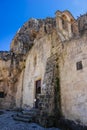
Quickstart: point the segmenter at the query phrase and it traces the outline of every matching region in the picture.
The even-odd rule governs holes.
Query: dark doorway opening
[[[38,79],[35,83],[35,91],[36,89],[35,94],[35,100],[36,98],[35,104],[35,108],[38,108],[39,98],[38,100],[38,95],[41,94],[41,78],[39,81]]]
[[[4,98],[5,96],[4,92],[0,92],[0,98]]]

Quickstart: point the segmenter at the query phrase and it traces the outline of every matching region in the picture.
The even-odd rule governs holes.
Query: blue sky
[[[44,18],[49,16],[51,17],[55,17],[55,14],[56,10],[60,10],[62,11],[67,9],[67,10],[71,11],[71,12],[76,19],[78,15],[79,17],[81,13],[82,14],[83,14],[87,12],[87,0],[0,0],[0,50],[9,50],[10,48],[10,44],[17,31],[28,19],[32,17],[37,18]]]

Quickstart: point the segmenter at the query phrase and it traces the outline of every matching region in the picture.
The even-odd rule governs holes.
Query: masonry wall
[[[49,36],[44,36],[44,37],[38,40],[35,40],[35,44],[31,50],[30,51],[27,58],[26,63],[24,75],[23,86],[23,108],[30,107],[34,107],[35,103],[34,101],[35,97],[35,81],[39,80],[40,78],[41,80],[41,84],[43,87],[43,82],[45,71],[47,59],[50,55],[51,51],[51,35],[47,35]]]
[[[64,48],[62,53],[60,57],[59,58],[60,77],[61,97],[61,102],[62,112],[65,117],[72,120],[80,121],[85,124],[87,123],[87,89],[87,39],[86,34],[83,36],[82,36],[79,38],[64,43]],[[80,61],[82,61],[82,69],[78,70],[77,71],[76,63]]]
[[[57,10],[56,15],[56,19],[52,19],[48,18],[45,21],[41,20],[31,19],[29,23],[19,30],[11,45],[11,51],[4,53],[0,53],[0,91],[3,91],[5,93],[5,97],[0,99],[0,108],[11,108],[18,107],[29,108],[35,106],[35,82],[41,78],[41,95],[39,95],[41,108],[42,110],[46,110],[47,113],[54,114],[51,112],[61,108],[62,113],[66,118],[86,124],[87,122],[87,93],[86,95],[87,87],[87,34],[86,30],[87,30],[86,26],[83,21],[84,15],[82,19],[78,19],[79,23],[79,32],[78,29],[78,23],[72,16],[68,11],[61,12]],[[55,91],[59,88],[56,88],[56,79],[60,81],[60,92]],[[77,62],[82,64],[80,69],[77,69]],[[86,15],[84,19],[86,21]],[[24,36],[24,31],[26,32]],[[84,29],[85,26],[85,31]]]

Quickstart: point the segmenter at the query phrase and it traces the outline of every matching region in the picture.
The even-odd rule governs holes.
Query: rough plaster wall
[[[76,40],[73,40],[69,42],[65,43],[62,55],[60,57],[59,63],[60,71],[61,95],[61,101],[62,111],[64,116],[69,119],[75,120],[79,120],[85,124],[86,122],[87,124],[87,37],[85,36],[82,37]],[[76,67],[76,63],[80,61],[82,61],[83,67],[83,69],[81,70],[77,70]]]
[[[24,75],[23,90],[24,90],[23,93],[23,107],[28,106],[32,107],[34,106],[35,90],[35,81],[41,78],[41,82],[43,85],[43,80],[45,72],[46,63],[47,59],[50,55],[51,51],[51,36],[49,35],[47,36],[46,36],[40,39],[35,41],[36,42],[32,49],[31,49],[27,58],[25,71]],[[33,62],[35,62],[34,60],[36,56],[36,64]]]
[[[23,82],[24,70],[23,70],[20,75],[19,79],[16,85],[17,85],[17,89],[16,98],[16,107],[20,108],[22,105],[22,100],[23,96],[22,98],[23,94]]]

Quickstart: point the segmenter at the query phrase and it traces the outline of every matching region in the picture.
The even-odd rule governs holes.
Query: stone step
[[[28,110],[22,110],[28,112],[30,111],[39,112],[39,109],[35,108],[32,108]]]
[[[36,112],[28,111],[22,111],[22,114],[27,115],[31,115],[36,114]]]
[[[13,118],[14,120],[19,121],[28,122],[32,122],[32,118],[31,117],[29,118],[20,117],[16,115],[14,115]]]
[[[29,119],[27,118],[32,118],[33,116],[20,113],[18,113],[17,116],[19,117]]]
[[[39,112],[38,110],[30,110],[28,111],[22,111],[22,114],[26,115],[30,115],[33,116],[31,115],[35,116],[40,113]]]
[[[34,122],[36,118],[36,116],[37,118],[40,112],[38,109],[33,108],[30,110],[25,110],[20,113],[18,113],[15,115],[13,117],[14,120],[26,122]]]

